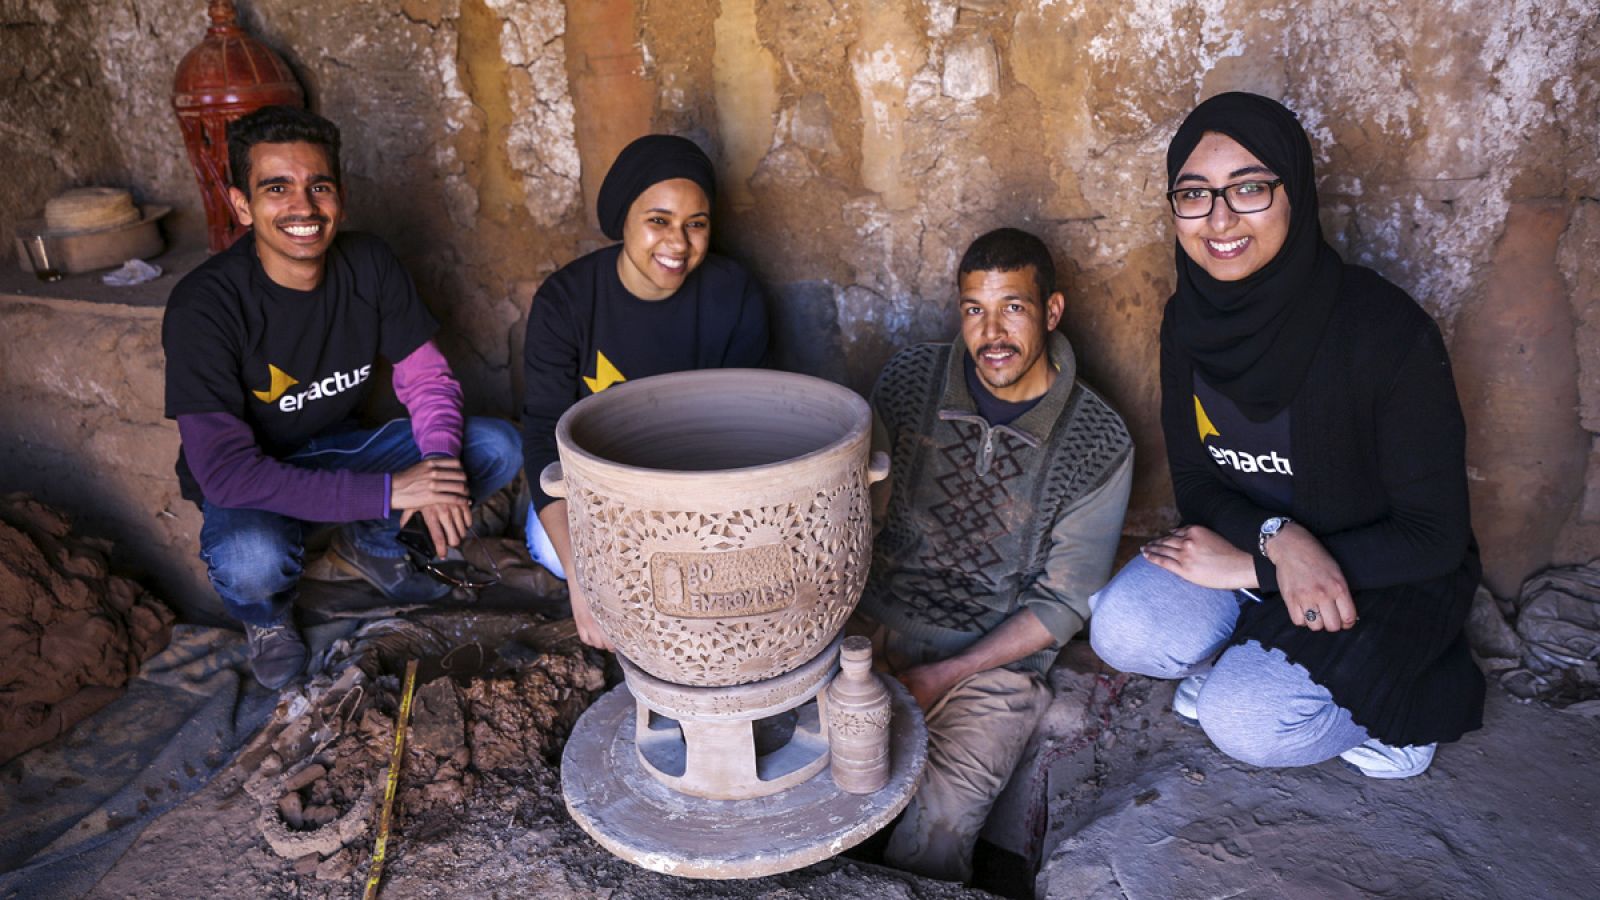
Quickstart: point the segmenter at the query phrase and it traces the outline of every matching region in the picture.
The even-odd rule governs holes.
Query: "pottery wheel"
[[[671,791],[646,772],[637,759],[634,742],[636,701],[623,684],[597,700],[580,718],[562,754],[561,778],[567,809],[577,823],[608,851],[645,869],[682,877],[710,879],[749,878],[794,870],[834,856],[866,839],[891,821],[910,802],[926,760],[926,728],[920,711],[902,684],[885,677],[892,699],[890,780],[884,788],[870,795],[853,795],[837,789],[828,770],[780,793],[749,800],[709,800]]]

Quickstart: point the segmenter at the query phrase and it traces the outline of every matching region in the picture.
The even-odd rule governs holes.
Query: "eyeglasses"
[[[1283,183],[1282,178],[1268,181],[1253,181],[1236,183],[1219,188],[1201,187],[1186,187],[1166,192],[1175,217],[1186,219],[1199,219],[1208,217],[1213,211],[1216,197],[1220,195],[1230,210],[1237,214],[1250,214],[1264,211],[1271,207],[1274,195],[1274,189]]]
[[[500,583],[501,574],[491,552],[473,530],[469,528],[468,539],[463,541],[460,548],[461,558],[435,557],[432,539],[428,532],[406,529],[397,533],[396,540],[406,551],[410,561],[417,569],[450,586],[474,589],[487,587]]]

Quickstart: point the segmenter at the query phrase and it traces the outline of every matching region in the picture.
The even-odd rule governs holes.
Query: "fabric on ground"
[[[152,821],[204,787],[229,762],[270,715],[279,697],[256,684],[248,673],[244,640],[237,631],[178,625],[168,648],[148,661],[123,696],[80,723],[59,740],[37,748],[0,767],[4,791],[0,798],[0,897],[61,898],[82,896],[109,870]],[[338,622],[308,630],[307,637],[314,653],[354,628],[354,622]]]
[[[1507,661],[1498,676],[1508,692],[1522,700],[1538,700],[1555,707],[1587,715],[1600,715],[1600,557],[1586,564],[1548,569],[1525,582],[1518,602],[1513,635],[1505,635],[1501,626],[1497,648],[1492,649],[1487,641],[1479,640],[1479,655],[1520,656],[1519,660]]]

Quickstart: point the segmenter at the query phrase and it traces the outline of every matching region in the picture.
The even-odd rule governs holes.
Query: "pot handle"
[[[874,451],[871,455],[868,467],[868,484],[874,484],[882,481],[889,476],[890,468],[890,455],[883,451]]]
[[[566,496],[562,466],[559,460],[548,464],[539,475],[539,486],[547,494],[558,499]]]

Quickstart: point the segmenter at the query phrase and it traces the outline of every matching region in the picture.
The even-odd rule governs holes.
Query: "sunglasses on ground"
[[[491,586],[500,583],[501,575],[491,553],[471,528],[459,548],[461,558],[435,557],[433,539],[427,531],[407,528],[397,533],[396,540],[406,551],[409,560],[417,569],[450,586],[475,589]]]

